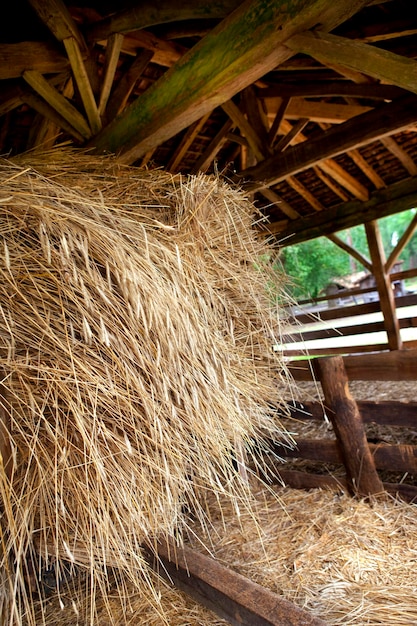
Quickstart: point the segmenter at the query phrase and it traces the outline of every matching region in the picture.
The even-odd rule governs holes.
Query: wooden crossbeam
[[[371,45],[331,34],[315,31],[298,34],[288,40],[287,45],[295,52],[301,52],[309,55],[323,63],[337,63],[350,69],[403,88],[413,92],[417,94],[417,63],[414,59],[410,59]]]
[[[372,265],[371,261],[354,248],[348,244],[335,234],[331,234],[327,236],[333,243],[342,249],[355,259],[368,270],[371,272],[372,270]]]
[[[236,94],[288,58],[293,53],[283,44],[296,31],[302,31],[320,23],[323,29],[329,30],[367,4],[367,0],[341,1],[335,3],[330,0],[298,0],[289,13],[285,0],[246,0],[232,13],[183,56],[180,62],[170,69],[94,139],[94,147],[99,151],[108,151],[120,154],[123,162],[131,163],[151,149],[173,136],[217,106],[229,100]]]
[[[389,273],[399,256],[407,244],[411,239],[415,232],[417,228],[417,212],[413,218],[389,256],[385,264],[385,272]]]
[[[209,557],[202,554],[186,546],[180,548],[162,541],[155,546],[156,558],[151,548],[147,549],[149,561],[156,571],[170,582],[219,616],[235,626],[325,626],[323,621],[276,594],[253,582]]]
[[[102,81],[100,97],[98,108],[98,112],[101,117],[104,114],[110,94],[122,46],[124,36],[118,33],[113,33],[109,38],[107,42],[103,75],[103,81]]]

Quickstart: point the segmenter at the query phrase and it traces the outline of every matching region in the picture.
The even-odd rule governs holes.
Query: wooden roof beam
[[[196,122],[188,128],[183,138],[169,162],[166,168],[170,172],[174,173],[176,172],[181,161],[194,140],[202,129],[210,116],[210,111],[198,121]]]
[[[200,156],[194,165],[191,171],[194,174],[200,171],[204,172],[207,170],[217,154],[227,140],[227,136],[234,126],[233,121],[229,118],[224,124]]]
[[[305,82],[295,85],[284,84],[267,87],[259,87],[257,90],[258,97],[262,99],[270,98],[323,97],[331,97],[336,96],[383,100],[392,100],[405,94],[405,90],[395,86],[387,85],[378,83],[368,84],[358,84],[350,81],[341,80],[337,81],[327,81]]]
[[[341,204],[310,216],[291,222],[288,227],[277,235],[284,245],[290,245],[326,235],[373,220],[397,213],[417,206],[417,178],[410,178],[403,182],[394,184],[383,189],[375,191],[367,202],[362,202],[357,200]]]
[[[413,60],[373,46],[368,44],[329,34],[316,31],[294,35],[286,44],[295,52],[301,52],[308,55],[325,64],[330,63],[336,63],[349,69],[400,87],[417,94],[417,62]]]
[[[407,95],[388,104],[382,105],[376,109],[362,114],[344,123],[329,129],[309,140],[288,149],[283,153],[269,157],[259,164],[240,173],[239,178],[249,180],[246,186],[249,191],[255,191],[283,180],[288,176],[304,170],[319,162],[367,144],[376,139],[396,133],[417,122],[417,97],[413,95]]]
[[[112,93],[108,102],[106,110],[106,118],[111,119],[124,109],[133,90],[137,82],[145,69],[153,57],[153,52],[148,50],[142,50],[137,55],[133,62],[121,78]]]
[[[381,142],[401,163],[407,172],[412,176],[417,175],[417,165],[404,149],[391,137],[381,137]]]
[[[120,154],[121,160],[126,163],[132,163],[152,148],[170,138],[216,107],[231,99],[234,95],[274,68],[294,53],[283,44],[295,33],[311,28],[319,22],[324,30],[330,30],[367,4],[367,0],[340,0],[336,3],[332,0],[297,0],[292,5],[292,10],[288,13],[286,0],[246,0],[204,38],[186,53],[178,63],[170,69],[94,139],[94,145],[98,151],[107,151]]]

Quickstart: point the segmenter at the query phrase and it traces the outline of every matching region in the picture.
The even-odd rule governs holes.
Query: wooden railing
[[[286,345],[285,356],[313,355],[346,354],[371,352],[388,350],[388,341],[375,340],[371,334],[384,331],[385,327],[383,319],[376,321],[372,320],[363,322],[363,316],[381,312],[379,301],[333,308],[328,308],[307,312],[300,311],[293,315],[289,315],[285,325],[286,329],[281,340]],[[401,329],[417,327],[417,316],[401,315],[401,308],[417,305],[417,294],[412,294],[395,298],[396,309]],[[305,342],[312,340],[334,339],[364,335],[364,342],[356,345],[305,348]],[[410,348],[417,347],[417,340],[404,341],[404,348]],[[348,317],[352,320],[347,326],[340,323]],[[370,292],[366,290],[355,290],[355,294]],[[336,297],[344,297],[353,292],[345,292]]]
[[[292,417],[304,422],[331,420],[335,439],[299,438],[294,449],[276,445],[275,452],[282,457],[295,458],[317,462],[324,467],[329,464],[344,468],[344,475],[336,477],[328,474],[286,469],[285,464],[276,464],[274,468],[288,486],[299,488],[329,487],[346,489],[361,496],[376,495],[384,491],[399,496],[408,501],[417,501],[417,446],[399,442],[395,444],[375,443],[367,440],[365,424],[372,422],[381,425],[415,429],[417,425],[417,402],[402,402],[394,399],[382,402],[372,401],[356,401],[349,392],[348,381],[356,380],[375,381],[417,381],[417,350],[403,350],[377,354],[317,358],[309,361],[295,361],[288,366],[295,381],[318,381],[323,388],[324,402],[293,402],[287,407]],[[414,484],[383,482],[379,474],[386,470],[415,477]]]

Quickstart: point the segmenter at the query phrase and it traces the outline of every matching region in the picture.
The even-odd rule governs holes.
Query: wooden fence
[[[349,392],[348,382],[352,380],[377,381],[417,381],[417,350],[402,350],[383,353],[369,354],[343,357],[339,356],[327,357],[290,363],[290,372],[296,381],[318,380],[323,388],[324,402],[294,402],[289,407],[292,417],[304,421],[329,419],[333,425],[334,439],[298,439],[296,447],[292,450],[282,446],[276,446],[275,451],[279,456],[320,462],[324,468],[328,464],[343,466],[345,475],[337,477],[327,474],[285,469],[285,465],[278,464],[275,469],[287,485],[297,488],[330,487],[346,489],[361,496],[375,495],[384,491],[397,495],[408,501],[417,501],[417,446],[402,443],[390,444],[367,441],[365,424],[369,423],[414,429],[417,425],[417,402],[402,402],[394,399],[385,402],[367,401],[356,402]],[[381,472],[386,470],[414,477],[410,484],[383,482],[380,477]]]
[[[343,337],[364,336],[364,341],[358,345],[308,348],[309,355],[365,353],[385,350],[389,349],[387,340],[383,341],[373,339],[372,334],[384,331],[385,327],[383,319],[376,321],[363,321],[363,316],[381,312],[379,300],[378,301],[333,308],[326,308],[305,312],[300,310],[295,314],[290,314],[285,324],[286,330],[280,341],[287,346],[283,354],[291,357],[308,354],[304,343],[312,340],[335,339]],[[396,311],[399,318],[400,329],[417,328],[417,316],[403,315],[401,310],[408,307],[417,305],[417,294],[412,294],[395,298]],[[338,298],[369,293],[370,289],[346,291],[333,297]],[[404,341],[403,348],[417,348],[417,340]],[[346,317],[352,322],[345,326]]]

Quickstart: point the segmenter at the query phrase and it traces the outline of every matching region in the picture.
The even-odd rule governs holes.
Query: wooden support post
[[[388,345],[391,350],[400,350],[402,346],[399,323],[396,312],[395,299],[389,275],[384,268],[386,263],[382,240],[378,224],[376,220],[365,223],[365,227],[372,264],[372,267],[380,300],[380,305],[384,320],[385,329],[387,333]]]
[[[349,392],[347,376],[342,357],[334,357],[317,359],[315,363],[317,377],[320,379],[324,394],[325,404],[329,410],[329,414],[341,451],[347,474],[348,481],[351,491],[355,494],[362,496],[376,495],[384,491],[383,485],[377,473],[374,461],[368,445],[362,420],[356,403]]]
[[[160,574],[196,600],[235,626],[306,626],[325,626],[323,621],[272,592],[229,569],[212,559],[185,546],[181,548],[163,542],[155,546],[158,555],[154,558],[153,549],[147,549],[150,562]]]

